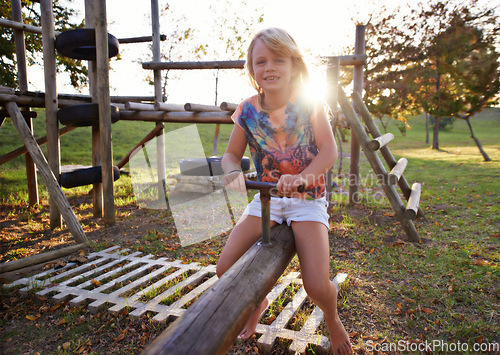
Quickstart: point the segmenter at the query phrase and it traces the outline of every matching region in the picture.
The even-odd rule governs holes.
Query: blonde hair
[[[248,48],[247,55],[246,66],[251,84],[259,94],[262,94],[262,90],[255,80],[253,68],[253,50],[258,39],[261,39],[269,49],[279,55],[291,58],[293,67],[297,70],[297,76],[292,85],[299,86],[303,84],[309,77],[309,73],[302,54],[295,40],[285,31],[279,28],[268,28],[261,31],[255,35]]]

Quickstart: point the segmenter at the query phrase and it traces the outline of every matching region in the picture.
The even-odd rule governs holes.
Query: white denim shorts
[[[286,221],[287,225],[290,226],[293,221],[310,221],[319,222],[325,225],[329,231],[329,216],[327,212],[328,203],[324,197],[314,200],[307,200],[295,198],[282,197],[284,198],[271,197],[270,212],[270,219],[276,223],[281,224]],[[250,215],[253,216],[261,217],[261,208],[260,193],[257,193],[252,201],[247,206],[242,216]]]

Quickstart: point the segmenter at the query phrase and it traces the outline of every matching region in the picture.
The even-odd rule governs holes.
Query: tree
[[[15,45],[13,35],[13,30],[9,28],[0,27],[0,80],[2,84],[10,87],[17,88],[17,73],[15,51]],[[69,76],[71,85],[78,89],[83,87],[87,82],[87,77],[88,71],[86,67],[81,61],[57,55],[57,70],[66,72]],[[60,32],[71,29],[84,27],[84,23],[75,24],[70,21],[76,12],[68,5],[74,0],[54,0],[53,5],[55,24],[55,30]],[[25,32],[25,40],[27,65],[37,65],[40,61],[42,50],[42,40],[41,35],[28,32]],[[39,4],[33,1],[22,0],[23,22],[33,26],[41,26],[40,8]],[[9,0],[0,0],[0,17],[12,20],[11,3]]]
[[[476,1],[471,0],[469,4],[446,2],[436,0],[425,8],[413,9],[410,13],[399,16],[394,14],[384,15],[370,26],[372,35],[377,37],[370,49],[374,60],[367,72],[369,76],[366,82],[367,93],[374,95],[371,99],[374,103],[372,110],[383,112],[399,111],[399,109],[421,110],[434,116],[434,125],[433,148],[438,149],[439,121],[441,117],[461,117],[467,120],[471,131],[471,135],[486,160],[489,159],[482,149],[478,139],[474,136],[469,119],[473,114],[480,112],[483,108],[496,102],[500,90],[498,54],[495,39],[499,32],[498,19],[493,9],[479,9]],[[383,93],[390,93],[391,100],[387,105],[381,98]]]

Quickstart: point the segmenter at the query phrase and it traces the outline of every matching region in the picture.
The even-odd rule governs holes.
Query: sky
[[[265,27],[280,27],[288,31],[295,39],[306,56],[312,60],[317,57],[345,54],[345,47],[354,45],[355,21],[363,22],[368,19],[370,8],[379,1],[357,0],[356,5],[343,1],[319,0],[300,1],[294,0],[252,0],[248,2],[255,6],[255,12],[264,15],[264,22],[255,26],[255,32]],[[153,95],[155,89],[144,80],[149,71],[142,69],[141,63],[151,52],[146,44],[121,44],[120,49],[121,60],[111,60],[110,83],[110,95],[137,95],[146,96]],[[107,0],[107,14],[108,32],[119,38],[151,35],[151,1],[121,0]],[[232,11],[242,17],[246,10],[241,9],[240,1],[233,2],[230,9],[224,8],[222,0],[203,1],[195,0],[159,0],[160,9],[168,3],[172,12],[176,17],[184,19],[185,24],[197,30],[196,36],[206,36],[207,43],[213,40],[218,23],[208,6],[221,7],[220,14]],[[169,102],[182,104],[188,102],[207,104],[215,104],[215,78],[214,71],[206,70],[178,71],[170,76],[178,76],[179,80],[169,80],[167,88]],[[248,96],[255,94],[241,70],[229,70],[220,73],[218,102],[227,101],[236,103]],[[313,89],[322,95],[326,89],[324,81],[326,68],[310,65]],[[59,93],[72,93],[76,92],[69,84],[63,73],[58,75],[57,84]],[[43,90],[42,76],[28,74],[34,85],[33,90]],[[172,30],[165,21],[160,21],[160,33],[169,35]],[[72,3],[77,6],[81,3],[82,8],[76,8],[83,17],[83,0]],[[387,0],[383,2],[387,6],[396,6],[397,0]],[[210,54],[198,60],[215,60]],[[84,89],[83,94],[89,93]]]
[[[366,23],[375,10],[384,5],[389,11],[395,11],[398,5],[405,5],[405,0],[359,0],[355,1],[325,0],[247,0],[253,7],[242,7],[242,1],[210,0],[158,0],[160,9],[169,4],[171,17],[183,25],[194,29],[195,40],[199,43],[206,43],[213,46],[221,27],[230,26],[232,23],[221,24],[221,16],[249,18],[246,14],[263,14],[264,22],[255,25],[253,32],[268,27],[280,27],[288,31],[295,39],[310,63],[309,67],[312,84],[309,90],[315,95],[326,95],[326,67],[314,64],[318,57],[352,54],[346,49],[354,46],[355,23]],[[151,61],[151,52],[147,44],[121,44],[120,49],[120,60],[111,59],[110,90],[111,95],[129,95],[152,96],[155,90],[145,80],[148,70],[142,69],[141,61]],[[149,0],[107,0],[107,14],[108,32],[119,38],[151,35],[151,4]],[[212,70],[172,71],[167,86],[168,102],[182,104],[188,102],[206,104],[215,104],[215,74]],[[227,70],[219,72],[219,88],[217,103],[224,101],[236,103],[255,93],[241,70]],[[34,68],[28,74],[32,84],[31,90],[43,90],[43,72]],[[68,83],[67,77],[62,73],[57,77],[58,93],[72,93],[76,92]],[[164,19],[160,19],[160,33],[170,35],[175,25]],[[83,0],[72,2],[81,17],[84,17]],[[213,53],[208,52],[206,56],[199,59],[209,61],[215,59]],[[496,3],[500,4],[500,0],[479,0],[489,4]],[[168,50],[162,41],[162,52]],[[181,53],[185,57],[189,57],[190,53]],[[185,61],[182,57],[172,61]],[[415,5],[415,0],[406,0]],[[89,91],[85,89],[81,93],[85,94]],[[238,58],[223,58],[227,60]]]

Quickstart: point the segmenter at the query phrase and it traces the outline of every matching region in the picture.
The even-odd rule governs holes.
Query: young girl
[[[271,28],[259,32],[252,41],[248,49],[246,65],[252,85],[258,94],[245,100],[240,104],[232,117],[235,123],[222,163],[226,184],[244,187],[243,176],[240,170],[240,162],[248,143],[257,172],[258,181],[277,182],[279,198],[271,197],[271,226],[285,222],[292,227],[304,286],[310,298],[323,310],[334,354],[348,354],[351,350],[350,340],[337,314],[337,290],[329,278],[329,243],[328,236],[329,224],[325,194],[324,175],[337,159],[337,149],[324,104],[311,104],[300,95],[300,87],[309,75],[299,48],[289,34],[280,29]],[[249,249],[261,236],[260,201],[258,193],[248,206],[230,235],[217,266],[217,273],[219,277]],[[250,337],[254,332],[261,313],[268,305],[269,300],[265,299],[247,323],[240,336],[245,339]],[[298,193],[296,188],[301,185],[305,186],[304,193]]]

